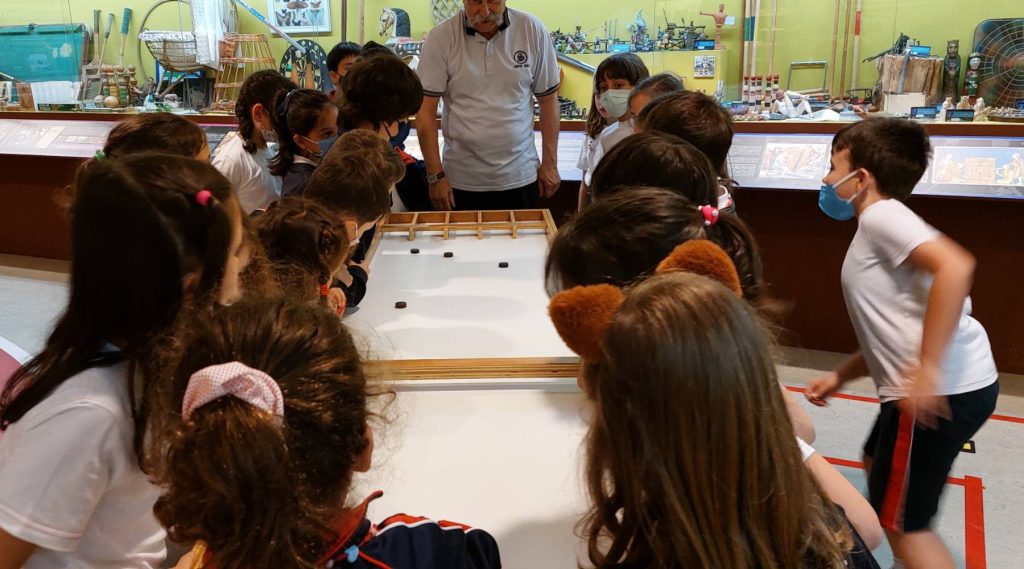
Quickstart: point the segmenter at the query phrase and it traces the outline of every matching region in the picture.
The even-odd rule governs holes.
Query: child
[[[405,165],[405,175],[396,185],[397,192],[405,208],[410,211],[431,211],[425,164],[403,151],[404,143],[410,132],[408,119],[418,111],[423,99],[423,91],[419,78],[411,68],[390,52],[360,57],[351,69],[340,99],[341,111],[339,118],[343,130],[368,130],[376,133],[396,148]]]
[[[628,102],[630,92],[635,85],[649,76],[649,72],[642,60],[634,53],[618,53],[611,55],[600,63],[595,74],[595,88],[602,108],[606,110],[611,124],[600,132],[592,159],[588,160],[587,171],[584,175],[584,181],[589,188],[592,174],[603,156],[619,142],[634,132]]]
[[[723,211],[736,211],[730,188],[732,184],[729,178],[727,167],[727,160],[733,137],[733,125],[731,116],[717,101],[703,93],[684,91],[661,96],[650,102],[640,114],[637,123],[637,131],[646,131],[653,130],[673,134],[701,149],[707,156],[716,170],[720,180],[719,187],[718,208]]]
[[[305,567],[471,569],[500,568],[498,544],[486,532],[450,522],[440,522],[399,514],[373,526],[365,517],[370,502],[383,494],[376,491],[360,503],[349,493],[353,475],[370,469],[373,443],[368,402],[370,391],[362,360],[347,329],[328,312],[312,307],[279,300],[236,304],[195,325],[189,346],[174,376],[175,396],[169,401],[183,419],[164,440],[167,450],[160,478],[164,491],[154,510],[176,542],[201,542],[192,566],[219,569]]]
[[[389,144],[371,131],[356,130],[343,134],[327,154],[308,182],[304,195],[309,199],[320,202],[350,226],[354,226],[353,239],[362,241],[352,257],[347,271],[342,271],[333,286],[345,290],[348,306],[356,306],[365,294],[368,274],[364,265],[373,227],[391,209],[391,196],[395,183],[405,174],[405,166],[399,156]]]
[[[675,74],[671,72],[663,72],[649,77],[639,82],[632,90],[629,97],[629,107],[632,115],[637,118],[651,100],[672,93],[685,91],[683,81]]]
[[[117,124],[109,133],[102,151],[102,156],[111,159],[148,151],[191,157],[204,162],[210,158],[210,151],[206,135],[202,128],[193,122],[180,116],[169,113],[145,113],[128,117]]]
[[[281,179],[271,174],[268,161],[272,153],[267,144],[277,143],[274,125],[274,101],[278,94],[296,89],[296,85],[273,70],[260,70],[251,75],[243,82],[235,108],[235,113],[239,126],[238,134],[226,137],[214,152],[211,162],[231,183],[237,192],[240,204],[245,214],[264,208],[281,195]]]
[[[692,145],[673,135],[652,131],[635,134],[627,138],[606,155],[593,173],[591,192],[594,200],[600,200],[626,187],[646,186],[670,189],[695,203],[706,204],[717,204],[718,179],[705,154]]]
[[[70,301],[42,352],[15,374],[3,391],[0,416],[5,433],[0,445],[0,562],[5,567],[159,568],[165,556],[165,534],[151,511],[159,492],[140,467],[148,454],[143,445],[152,431],[154,392],[160,388],[161,337],[175,333],[180,312],[208,313],[210,304],[231,302],[239,296],[238,275],[248,259],[239,206],[228,181],[210,165],[190,158],[157,154],[143,154],[85,163],[76,175],[71,220],[72,265]]]
[[[764,292],[762,265],[756,242],[746,225],[736,216],[716,215],[712,206],[699,206],[669,189],[648,187],[627,187],[596,202],[562,226],[552,242],[546,261],[545,275],[549,296],[573,287],[603,284],[624,287],[654,272],[662,260],[678,245],[693,240],[710,240],[726,251],[738,271],[743,297],[769,319],[777,319],[779,310]],[[808,443],[815,441],[815,431],[811,418],[787,392],[786,397],[798,435]],[[710,165],[704,160],[708,178],[712,177]]]
[[[330,287],[338,273],[344,268],[351,251],[351,243],[356,230],[354,221],[349,229],[326,208],[310,200],[292,196],[273,203],[263,214],[253,219],[254,230],[270,262],[271,270],[277,283],[285,294],[300,301],[308,302],[320,299],[340,316],[346,307],[344,294],[330,295]]]
[[[597,145],[597,141],[601,133],[612,121],[606,109],[601,106],[599,93],[596,84],[593,95],[592,105],[588,113],[586,124],[585,137],[577,163],[577,167],[581,170],[583,175],[579,192],[578,211],[582,210],[590,201],[590,192],[587,180],[587,176]]]
[[[317,165],[337,138],[338,132],[337,121],[338,109],[327,96],[316,90],[295,90],[278,93],[274,103],[275,114],[274,128],[278,142],[276,156],[269,160],[270,174],[282,178],[281,196],[302,195],[305,185]]]
[[[999,389],[996,369],[987,335],[981,324],[971,316],[970,290],[975,262],[968,251],[920,219],[904,203],[927,168],[931,149],[925,129],[909,120],[869,119],[843,128],[834,136],[830,172],[824,179],[819,203],[823,212],[839,221],[858,217],[858,227],[842,268],[842,283],[848,311],[861,348],[830,375],[811,381],[806,396],[820,406],[847,381],[870,373],[883,404],[864,449],[870,499],[886,530],[894,553],[909,569],[954,567],[950,553],[931,527],[947,476],[962,448],[993,413]]]
[[[676,271],[652,277],[624,292],[608,285],[577,288],[558,294],[551,302],[551,316],[562,337],[584,358],[581,379],[593,408],[586,444],[585,476],[592,506],[581,527],[588,544],[588,561],[595,567],[714,567],[748,569],[765,567],[878,568],[865,541],[881,542],[881,531],[864,498],[828,463],[795,437],[778,384],[769,334],[739,295],[737,276],[724,252],[704,240],[682,245],[658,272],[682,263],[710,276]],[[853,532],[842,510],[868,513],[867,523]],[[817,483],[812,469],[820,466],[831,472],[822,484]],[[857,540],[858,532],[865,532],[869,540]]]
[[[356,43],[344,41],[339,43],[333,47],[327,56],[327,65],[331,81],[334,87],[328,94],[331,100],[337,102],[339,96],[347,74],[360,52],[360,46]]]

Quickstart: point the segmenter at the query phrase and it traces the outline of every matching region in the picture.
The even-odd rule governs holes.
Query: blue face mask
[[[851,202],[856,198],[856,194],[848,200],[839,197],[836,192],[836,188],[854,177],[859,172],[855,170],[842,178],[834,184],[823,184],[820,189],[819,194],[819,209],[831,218],[840,221],[846,221],[852,219],[855,215],[855,209]]]
[[[302,137],[306,140],[317,145],[319,148],[318,152],[313,153],[316,157],[322,159],[333,145],[339,137],[339,135],[335,135],[319,141],[314,141],[306,137]],[[306,152],[310,152],[307,147]]]
[[[396,134],[389,139],[391,146],[405,149],[404,148],[404,143],[408,138],[410,134],[411,128],[408,121],[400,121],[398,124],[398,128]]]

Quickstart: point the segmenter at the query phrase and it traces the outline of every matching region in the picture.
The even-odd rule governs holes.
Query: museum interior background
[[[745,5],[760,6],[756,23],[756,74],[779,74],[782,88],[799,90],[822,88],[822,70],[795,70],[790,86],[786,84],[791,62],[831,60],[831,52],[848,50],[846,70],[833,69],[832,92],[873,88],[878,77],[876,62],[858,62],[892,48],[902,32],[931,50],[932,62],[940,67],[948,40],[960,40],[961,86],[978,25],[987,20],[1016,18],[1018,29],[1004,39],[1015,44],[1005,62],[1024,94],[1024,4],[1021,0],[949,1],[931,0],[508,0],[509,6],[536,14],[549,30],[573,34],[578,26],[590,41],[609,36],[628,43],[632,25],[641,13],[651,39],[668,27],[703,26],[708,37],[715,37],[714,14],[722,3],[731,20],[721,29],[720,44],[710,51],[659,50],[639,53],[653,72],[671,70],[684,77],[687,87],[713,94],[722,80],[724,101],[737,101],[742,95]],[[794,305],[785,326],[794,332],[792,344],[837,352],[850,350],[854,344],[836,277],[855,225],[831,222],[817,211],[816,194],[820,173],[801,180],[764,174],[763,168],[742,182],[737,198],[743,218],[752,226],[764,251],[767,276],[775,294]],[[929,221],[968,247],[980,260],[974,289],[975,313],[989,330],[1000,370],[1024,374],[1024,345],[1018,337],[1024,328],[1024,223],[1024,184],[962,183],[952,187],[927,189],[912,198],[912,206]],[[85,138],[101,136],[126,110],[82,113],[0,112],[0,254],[67,259],[66,223],[53,205],[52,192],[68,183],[77,165],[95,150],[51,152],[31,145],[5,145],[3,127],[18,120],[33,128],[78,121]],[[32,26],[79,24],[92,28],[94,10],[100,10],[103,28],[110,13],[115,17],[103,60],[107,65],[120,60],[122,19],[126,7],[134,14],[125,41],[124,64],[137,66],[154,76],[154,57],[137,39],[144,15],[158,2],[154,0],[0,0],[0,74],[6,65],[25,63],[2,46],[14,36],[40,30]],[[344,36],[351,41],[386,41],[378,31],[385,8],[398,8],[409,14],[411,39],[418,40],[433,26],[432,0],[347,0],[347,24],[342,34],[342,0],[330,0],[329,32],[289,32],[299,41],[313,41],[327,51]],[[948,123],[925,121],[936,145],[1009,149],[1024,157],[1024,124],[986,122]],[[772,120],[744,122],[737,116],[735,149],[758,143],[755,159],[783,137],[824,148],[840,124],[804,120]],[[171,0],[155,7],[145,26],[151,30],[192,31],[189,5]],[[565,77],[561,94],[584,108],[591,106],[592,76],[576,65],[563,63]],[[266,34],[275,70],[289,45],[245,9],[237,9],[240,34]],[[562,122],[562,141],[576,149],[561,149],[562,159],[575,165],[583,124],[575,119]],[[232,127],[234,120],[230,113],[192,115],[213,137]],[[716,57],[712,78],[695,79],[695,57]],[[579,173],[571,169],[559,197],[571,205]],[[595,67],[607,53],[570,53],[571,58]],[[328,0],[270,0],[272,6],[309,5]],[[861,10],[859,58],[854,57],[857,6]],[[996,166],[973,169],[980,178],[997,179]],[[268,15],[268,0],[246,0],[255,10]],[[549,205],[560,221],[566,213],[557,202]]]

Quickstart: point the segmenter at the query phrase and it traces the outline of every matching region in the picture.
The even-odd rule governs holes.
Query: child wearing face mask
[[[276,71],[262,70],[251,74],[243,83],[235,107],[235,113],[239,126],[238,132],[230,135],[218,146],[211,159],[211,163],[230,181],[237,194],[243,212],[247,214],[267,206],[281,195],[281,179],[270,172],[268,161],[274,154],[277,138],[274,128],[274,101],[278,94],[296,89],[296,85]]]
[[[584,184],[589,188],[593,172],[604,155],[619,142],[634,133],[633,116],[629,107],[629,95],[634,86],[649,76],[649,72],[642,60],[634,53],[620,53],[611,55],[599,65],[595,74],[595,89],[600,107],[604,109],[611,124],[601,131],[587,165],[587,170],[584,175]]]
[[[275,101],[275,116],[274,127],[278,142],[278,153],[269,163],[271,175],[282,177],[281,196],[301,195],[309,178],[330,147],[338,137],[337,117],[338,109],[328,96],[319,91],[306,89],[295,89],[285,93],[279,93]]]
[[[928,136],[919,124],[897,119],[870,119],[844,127],[834,136],[830,169],[819,196],[819,206],[826,215],[842,222],[857,217],[858,227],[844,261],[841,278],[846,305],[861,348],[831,373],[811,381],[805,395],[819,407],[847,381],[870,374],[882,401],[878,417],[863,449],[869,496],[887,534],[894,553],[907,569],[955,567],[951,554],[931,527],[947,477],[963,446],[993,414],[999,390],[998,375],[985,328],[971,316],[970,291],[976,259],[967,250],[925,222],[903,203],[927,169],[931,150]]]

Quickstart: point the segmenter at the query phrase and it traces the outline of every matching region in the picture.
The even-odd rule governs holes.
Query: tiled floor
[[[959,565],[971,569],[1024,567],[1024,531],[1018,514],[1024,506],[1024,477],[1017,462],[1024,456],[1024,376],[1005,375],[1001,380],[1001,393],[995,417],[987,423],[975,438],[976,454],[962,454],[952,473],[943,504],[938,529],[952,548]],[[13,257],[0,255],[0,335],[31,353],[42,347],[51,326],[62,310],[67,298],[67,263]],[[870,427],[877,407],[873,386],[866,379],[853,384],[828,408],[807,407],[815,420],[818,436],[815,447],[834,462],[849,479],[863,489],[864,477],[858,467],[861,443]],[[820,371],[830,369],[841,358],[842,354],[784,349],[780,353],[780,372],[784,382],[797,391]],[[875,552],[884,568],[891,564],[891,555],[885,545]]]

